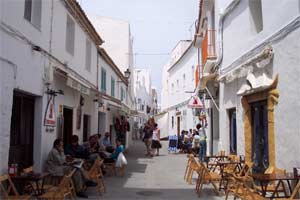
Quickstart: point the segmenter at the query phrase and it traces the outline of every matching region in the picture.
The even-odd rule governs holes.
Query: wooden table
[[[219,166],[220,170],[220,174],[222,178],[219,184],[219,190],[224,189],[226,190],[227,189],[227,185],[224,184],[225,179],[224,170],[226,166],[231,165],[235,165],[234,170],[235,171],[239,170],[239,172],[242,168],[241,162],[228,160],[223,160],[225,161],[217,161],[217,164],[215,165]]]
[[[212,156],[205,156],[205,159],[204,159],[206,163],[207,167],[209,171],[213,171],[213,173],[216,169],[217,165],[216,166],[217,162],[224,161],[228,158],[228,156],[222,155],[214,155]],[[214,164],[212,165],[210,165],[210,161],[211,159]]]
[[[45,173],[29,173],[23,174],[19,176],[13,177],[11,177],[12,181],[18,184],[18,183],[24,186],[29,185],[31,188],[33,192],[33,195],[36,196],[40,195],[44,193],[44,188],[43,190],[44,184],[44,179],[45,177],[51,175],[47,172],[43,172]],[[33,186],[35,185],[36,187]],[[24,191],[24,188],[23,189]]]
[[[259,181],[261,187],[262,193],[263,196],[266,197],[267,189],[269,183],[273,181],[278,181],[276,185],[275,189],[270,197],[271,198],[289,198],[292,193],[291,181],[296,181],[296,182],[300,180],[300,176],[295,176],[294,173],[287,173],[283,174],[254,174],[250,175],[256,180]],[[284,182],[286,182],[288,186],[289,192],[289,194],[282,196],[278,196],[280,195],[275,196],[276,193],[278,193],[278,188],[279,190],[280,185],[284,186]]]

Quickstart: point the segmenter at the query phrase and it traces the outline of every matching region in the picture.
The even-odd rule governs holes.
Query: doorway
[[[236,109],[234,108],[235,109],[231,109],[228,111],[229,117],[229,130],[230,146],[230,152],[231,154],[235,154],[236,156],[237,152],[237,135],[236,118]]]
[[[64,106],[63,113],[64,120],[63,131],[63,140],[64,146],[71,143],[71,138],[73,134],[73,110],[69,108],[65,107]]]
[[[90,137],[90,116],[85,114],[83,116],[83,142],[89,141],[88,140],[89,135]]]
[[[106,130],[106,113],[100,112],[98,112],[98,134],[99,132],[102,136],[102,138]]]
[[[180,130],[181,132],[180,121],[180,116],[177,116],[177,135],[179,139],[181,133]]]
[[[268,141],[268,119],[267,102],[266,100],[264,101],[260,101],[253,103],[251,103],[251,116],[252,138],[252,160],[254,164],[253,169],[254,172],[259,173],[263,173],[269,166],[269,154],[268,150],[269,146]]]
[[[34,107],[35,101],[34,97],[20,92],[14,91],[13,97],[13,101],[11,121],[10,139],[9,158],[9,163],[7,164],[17,163],[21,169],[28,167],[33,165],[33,149],[34,127]]]

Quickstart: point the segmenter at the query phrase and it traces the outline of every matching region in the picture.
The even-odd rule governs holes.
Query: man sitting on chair
[[[53,176],[64,176],[65,174],[73,169],[72,165],[68,165],[67,163],[66,157],[64,153],[62,140],[58,139],[56,139],[53,144],[53,149],[49,152],[48,157],[46,161],[46,168],[49,173]],[[88,197],[83,190],[83,185],[90,186],[94,186],[98,185],[94,182],[89,180],[88,179],[86,172],[82,169],[77,169],[72,178],[73,181],[75,186],[76,195],[80,197],[86,198]]]

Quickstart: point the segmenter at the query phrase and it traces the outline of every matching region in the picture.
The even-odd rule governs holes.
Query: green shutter
[[[102,91],[106,91],[106,71],[103,67],[101,70],[101,89]]]
[[[115,97],[115,81],[113,77],[111,77],[111,96],[114,97]]]

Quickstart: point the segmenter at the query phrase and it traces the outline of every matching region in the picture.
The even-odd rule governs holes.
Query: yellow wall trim
[[[250,103],[257,101],[263,100],[267,100],[268,118],[268,132],[269,154],[269,167],[276,167],[275,158],[275,139],[274,116],[274,107],[278,104],[279,92],[277,89],[278,81],[279,76],[277,74],[274,80],[274,81],[271,85],[271,86],[262,91],[253,94],[247,95],[242,97],[241,101],[244,111],[244,123],[245,145],[245,160],[248,162],[252,162],[252,157],[251,159],[252,151],[252,141],[251,112],[251,108]]]

